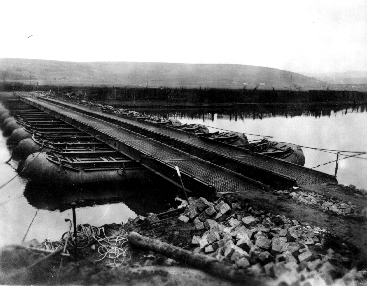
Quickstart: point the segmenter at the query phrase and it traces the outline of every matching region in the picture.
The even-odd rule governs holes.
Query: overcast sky
[[[278,68],[303,73],[313,73],[367,70],[367,0],[288,0],[192,1],[159,1],[155,0],[139,1],[48,1],[22,1],[0,0],[0,58],[28,58],[73,61],[122,61],[200,63],[222,63],[245,64]]]

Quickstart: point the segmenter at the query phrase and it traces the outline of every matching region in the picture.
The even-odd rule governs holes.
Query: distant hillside
[[[325,88],[325,83],[316,79],[287,71],[263,67],[244,65],[220,64],[193,64],[159,63],[119,62],[71,62],[25,59],[0,59],[0,81],[20,81],[25,82],[36,81],[40,84],[69,85],[106,85],[113,86],[186,87],[242,88],[242,87],[264,89],[301,89],[310,89]]]
[[[348,72],[330,73],[326,73],[314,75],[313,76],[318,79],[333,84],[367,84],[367,71],[346,71]]]

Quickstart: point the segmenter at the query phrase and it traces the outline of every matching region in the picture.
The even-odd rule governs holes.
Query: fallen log
[[[245,282],[247,286],[256,285],[262,285],[262,281],[258,278],[252,276],[244,270],[235,269],[231,266],[220,262],[213,257],[201,254],[197,254],[187,250],[162,242],[161,241],[143,236],[135,232],[130,232],[128,236],[128,240],[132,245],[152,251],[166,256],[173,259],[183,262],[188,265],[198,268],[210,274],[227,280],[239,282],[240,281]]]

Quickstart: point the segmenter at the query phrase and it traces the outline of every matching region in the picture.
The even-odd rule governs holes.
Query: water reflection
[[[133,212],[139,215],[145,215],[150,212],[163,212],[173,204],[175,193],[175,188],[157,177],[145,181],[126,184],[101,184],[85,185],[82,187],[59,190],[45,188],[31,182],[27,183],[24,192],[24,196],[27,200],[29,204],[38,209],[53,211],[57,210],[62,212],[70,208],[72,202],[76,202],[78,208],[91,207],[114,204],[123,203]]]
[[[166,118],[170,117],[179,118],[202,119],[204,121],[213,121],[217,118],[237,121],[247,119],[262,119],[276,117],[281,117],[290,118],[298,116],[303,116],[319,118],[320,117],[329,117],[338,112],[345,114],[349,112],[354,113],[362,113],[367,111],[367,104],[355,105],[347,104],[343,104],[331,106],[327,105],[270,105],[252,104],[254,105],[239,106],[228,108],[221,107],[201,108],[182,108],[178,109],[167,107],[156,109],[140,108],[136,110],[149,114],[161,116]]]

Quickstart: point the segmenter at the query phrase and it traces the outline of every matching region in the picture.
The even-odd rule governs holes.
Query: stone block
[[[224,243],[223,248],[232,247],[234,246],[234,244],[233,240],[229,239],[227,240],[220,240],[225,242]]]
[[[320,266],[322,262],[320,259],[317,259],[313,261],[308,261],[307,263],[307,267],[310,271],[315,270],[319,267],[317,266]]]
[[[230,258],[230,260],[233,264],[234,263],[239,259],[243,257],[243,255],[235,250],[233,250],[233,252]]]
[[[188,215],[190,219],[192,219],[196,218],[199,214],[195,206],[196,205],[189,205],[187,209],[188,209]]]
[[[305,252],[301,253],[298,257],[299,262],[307,261],[311,259],[312,255],[312,252],[307,249]]]
[[[224,249],[224,257],[230,260],[231,257],[234,251],[235,250],[231,247],[228,247]]]
[[[208,241],[207,241],[206,237],[202,237],[199,241],[199,246],[201,249],[207,246],[208,245]]]
[[[272,242],[267,237],[263,236],[258,236],[256,239],[255,245],[263,249],[267,250],[271,248],[271,244]]]
[[[272,245],[271,247],[272,251],[279,253],[286,251],[287,247],[287,242],[285,242],[282,240],[278,238],[273,238],[272,241]]]
[[[228,241],[229,240],[233,240],[233,239],[232,235],[229,234],[225,232],[222,232],[221,235],[223,240]]]
[[[291,262],[287,262],[283,265],[290,270],[294,270],[293,269],[297,271],[298,270],[296,270],[298,266],[297,261],[289,261]]]
[[[293,254],[287,251],[284,252],[280,254],[276,255],[275,259],[277,263],[282,262],[284,261],[288,263],[288,262],[292,262],[297,263],[297,259],[293,256]]]
[[[245,235],[245,236],[241,238],[241,239],[237,241],[236,246],[240,247],[242,249],[247,252],[248,252],[252,249],[251,248],[253,245],[252,241],[246,236],[248,235]]]
[[[241,258],[237,260],[236,260],[235,264],[236,262],[237,267],[242,269],[245,268],[249,267],[250,265],[249,261],[247,259],[243,257],[244,258]]]
[[[241,222],[235,218],[232,217],[229,221],[229,224],[233,227],[234,227],[238,226]]]
[[[207,229],[219,232],[220,230],[218,223],[214,220],[210,219],[207,219],[204,223],[206,229]]]
[[[248,228],[244,226],[241,226],[238,228],[233,232],[232,231],[232,235],[236,237],[237,240],[239,240],[243,238],[247,238],[247,236],[250,240],[252,238],[253,234],[256,230],[257,229],[248,229]]]
[[[202,197],[200,197],[195,203],[196,207],[200,213],[201,212],[204,211],[207,207],[212,206],[212,203],[211,203],[204,198]]]
[[[214,207],[217,212],[219,212],[222,205],[226,203],[225,202],[221,200],[215,204]]]
[[[212,245],[214,250],[216,250],[220,248],[224,245],[223,241],[221,245],[221,240],[218,241],[215,241]]]
[[[264,233],[269,233],[270,231],[270,227],[267,227],[263,225],[259,225],[261,226],[258,226],[258,231],[260,231]]]
[[[225,214],[231,210],[230,206],[226,203],[224,203],[220,206],[219,211],[220,213]]]
[[[207,236],[207,240],[209,244],[211,244],[216,241],[220,240],[220,236],[218,232],[214,231],[210,231]]]
[[[264,270],[263,266],[259,263],[257,263],[249,267],[247,268],[249,269],[247,269],[251,275],[257,276],[261,275],[264,271]]]
[[[215,220],[221,219],[220,218],[224,215],[222,213],[218,212],[215,216]]]
[[[247,217],[243,217],[242,220],[242,221],[246,227],[252,226],[256,225],[257,219],[255,217],[251,216],[245,216]]]
[[[178,220],[183,221],[181,222],[187,223],[189,221],[189,217],[182,215],[181,214],[178,218]]]
[[[195,254],[197,254],[201,253],[201,248],[200,247],[196,247],[192,252]]]
[[[222,249],[218,249],[216,250],[210,255],[216,259],[221,262],[222,261],[225,259],[223,255],[223,251]]]
[[[209,245],[205,247],[204,251],[207,255],[209,253],[213,253],[215,251],[212,245]]]
[[[300,245],[298,243],[294,242],[288,242],[287,244],[286,251],[290,251],[289,252],[293,253],[297,252],[300,248]]]
[[[220,230],[222,226],[223,229],[224,227],[223,225],[221,226],[220,223],[219,223],[212,219],[207,219],[207,223],[209,224],[210,229],[217,230],[221,231]]]
[[[209,217],[206,213],[205,211],[204,211],[200,213],[198,217],[200,220],[200,221],[205,222]]]
[[[314,243],[314,241],[312,237],[306,237],[304,240],[304,244],[309,245],[313,245]]]
[[[227,234],[231,236],[233,236],[232,232],[233,228],[231,227],[225,227],[222,229],[222,233],[225,234]]]
[[[197,216],[193,221],[194,224],[196,224],[200,222],[201,222],[199,218]]]
[[[197,199],[193,197],[189,197],[188,199],[188,203],[191,205],[195,204],[196,200]]]
[[[199,245],[200,243],[199,242],[201,238],[200,236],[193,236],[191,243],[191,244],[195,245]]]
[[[228,258],[229,260],[234,251],[234,244],[232,240],[229,240],[224,244],[223,249],[223,253],[224,257]]]
[[[261,252],[258,256],[258,259],[264,264],[266,264],[273,261],[274,259],[272,255],[267,251],[265,251]]]
[[[198,230],[202,230],[206,227],[204,227],[204,223],[203,222],[199,222],[195,224],[195,228]]]
[[[285,237],[286,236],[288,232],[287,229],[280,229],[278,233],[280,235],[278,236]]]
[[[264,251],[258,247],[259,246],[253,245],[250,250],[249,253],[250,257],[251,257],[255,260],[257,260],[259,255]]]
[[[298,240],[298,234],[296,230],[297,229],[291,228],[288,229],[287,238],[288,242],[294,242]]]
[[[216,213],[216,211],[214,207],[212,206],[210,206],[206,208],[205,213],[210,217],[214,216]]]

